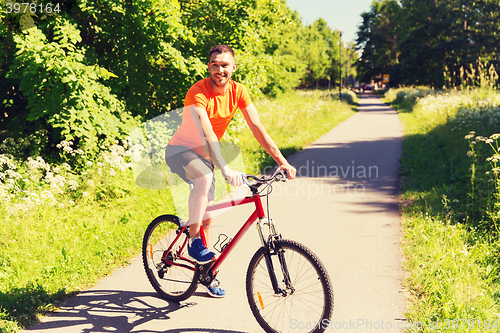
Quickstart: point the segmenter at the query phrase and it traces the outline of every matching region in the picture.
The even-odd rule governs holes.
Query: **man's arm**
[[[198,128],[199,133],[203,142],[206,142],[208,150],[208,154],[214,163],[221,171],[223,175],[227,180],[229,184],[237,186],[242,185],[241,173],[230,169],[226,163],[222,155],[217,137],[209,120],[206,110],[192,106],[190,108],[191,116]]]
[[[251,104],[242,110],[242,112],[248,125],[254,136],[259,143],[271,156],[276,162],[279,165],[280,169],[284,169],[287,172],[289,179],[295,179],[296,169],[288,163],[273,140],[268,134],[260,121],[255,105]]]

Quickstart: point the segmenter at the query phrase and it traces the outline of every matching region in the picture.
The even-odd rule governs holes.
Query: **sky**
[[[356,35],[358,28],[362,22],[361,13],[369,11],[373,0],[287,0],[288,7],[293,11],[297,10],[305,26],[311,24],[319,18],[323,18],[332,30],[340,30],[342,33],[342,42],[355,42],[357,35]]]

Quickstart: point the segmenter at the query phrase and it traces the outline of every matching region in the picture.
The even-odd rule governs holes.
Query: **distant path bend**
[[[298,170],[299,176],[296,180],[274,185],[274,193],[270,196],[271,217],[278,222],[278,227],[284,238],[296,240],[313,250],[324,263],[332,279],[335,298],[334,314],[328,332],[397,332],[407,324],[403,314],[406,310],[401,284],[402,278],[400,242],[400,216],[398,210],[398,173],[402,142],[402,130],[397,113],[372,94],[363,94],[358,112],[302,151],[291,156],[289,160]],[[60,310],[26,331],[31,332],[94,332],[237,333],[262,331],[250,312],[245,293],[245,275],[248,264],[259,243],[256,232],[251,230],[240,242],[221,268],[218,278],[228,294],[224,299],[211,299],[199,289],[191,298],[178,304],[159,299],[147,279],[140,258],[136,258],[130,266],[120,269],[94,287],[63,304]],[[252,207],[237,207],[218,217],[212,228],[214,242],[218,233],[233,234],[250,213]]]

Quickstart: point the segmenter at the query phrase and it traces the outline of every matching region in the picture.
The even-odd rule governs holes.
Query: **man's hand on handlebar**
[[[240,186],[243,184],[242,177],[242,173],[231,169],[227,167],[226,169],[225,167],[223,174],[229,185],[236,186]]]
[[[223,175],[228,183],[229,185],[236,186],[240,186],[244,184],[249,185],[247,181],[244,180],[244,177],[250,176],[255,179],[255,176],[249,175],[245,175],[238,171],[233,170],[226,166],[223,171]],[[296,175],[296,169],[292,166],[290,164],[286,164],[279,167],[276,171],[274,175],[280,171],[284,171],[283,172],[287,179],[294,179]],[[280,178],[284,176],[282,176],[276,180],[281,180],[286,181],[286,179]]]
[[[283,164],[277,169],[279,170],[283,170],[285,171],[288,178],[289,179],[291,180],[295,178],[296,174],[296,169],[292,166],[289,164]]]

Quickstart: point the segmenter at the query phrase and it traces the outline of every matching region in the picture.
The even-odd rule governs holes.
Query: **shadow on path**
[[[26,332],[51,330],[65,332],[80,332],[84,333],[105,332],[167,332],[171,333],[194,332],[214,333],[218,332],[233,333],[245,333],[238,331],[219,329],[181,328],[161,330],[140,329],[141,325],[154,321],[162,321],[161,326],[168,326],[168,320],[173,312],[189,307],[196,306],[197,303],[188,301],[179,303],[166,301],[158,297],[157,293],[140,292],[117,290],[91,290],[82,292],[76,297],[63,304],[60,310],[47,317],[45,321],[25,330]]]

